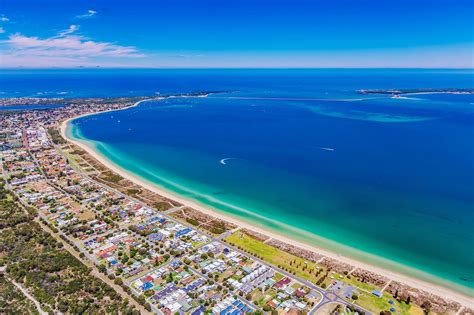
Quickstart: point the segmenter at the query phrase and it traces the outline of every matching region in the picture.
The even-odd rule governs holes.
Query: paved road
[[[251,303],[248,302],[238,295],[238,291],[237,293],[236,290],[232,290],[229,292],[234,293],[230,295],[236,295],[238,300],[243,303],[243,304],[248,306],[254,310],[255,311],[259,309]],[[215,280],[210,278],[209,277],[207,274],[204,274],[197,270],[191,266],[188,266],[190,270],[204,278],[210,280]]]
[[[180,206],[178,207],[174,207],[167,210],[162,213],[170,214],[179,210],[186,208],[186,206]]]
[[[233,231],[226,231],[223,235],[216,237],[210,236],[211,240],[219,243],[236,251],[245,256],[250,256],[252,259],[257,261],[261,264],[278,272],[291,279],[294,279],[310,288],[311,289],[321,294],[323,298],[314,309],[310,312],[314,312],[320,307],[325,304],[332,302],[336,302],[345,305],[351,305],[356,308],[364,310],[366,314],[370,315],[371,313],[357,305],[352,304],[336,294],[323,289],[304,279],[295,276],[276,266],[271,265],[261,259],[248,254],[241,250],[224,242],[222,239],[230,235]],[[103,188],[113,192],[120,196],[128,199],[140,204],[142,204],[142,202],[113,188],[99,182],[92,178],[81,169],[76,169],[81,175]],[[177,221],[166,212],[171,210],[159,213],[169,220],[183,225],[195,230],[194,227],[186,223]],[[62,151],[55,145],[58,153],[62,154]]]
[[[92,267],[92,274],[106,283],[113,288],[119,294],[125,299],[127,299],[140,310],[141,314],[147,314],[151,313],[144,309],[144,307],[134,300],[130,300],[128,295],[123,289],[123,288],[117,285],[106,276],[97,271],[92,264],[98,265],[98,261],[95,256],[91,255],[83,248],[80,245],[77,241],[72,240],[59,229],[57,234],[51,232],[49,228],[44,226],[42,222],[37,221],[43,229],[47,230],[57,241],[61,242],[70,253],[80,261],[84,263],[87,267]],[[62,235],[73,242],[79,249],[81,253],[84,253],[88,260],[81,258],[74,248],[69,244],[59,237],[59,235]],[[5,181],[6,187],[8,189],[15,195],[7,179],[6,172],[4,171],[2,158],[0,158],[0,166],[2,170],[2,175]],[[22,206],[27,207],[31,207],[19,196],[17,196],[19,201]],[[37,211],[38,216],[43,219],[47,221],[47,217],[41,214],[40,211]],[[44,180],[49,183],[49,181],[43,173]],[[32,156],[36,164],[38,165],[36,159]],[[163,314],[158,309],[158,314]]]

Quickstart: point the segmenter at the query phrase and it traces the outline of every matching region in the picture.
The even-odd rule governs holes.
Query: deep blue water
[[[464,88],[473,87],[473,70],[378,70],[325,69],[315,70],[216,70],[104,70],[77,69],[79,70],[0,70],[0,97],[101,97],[154,95],[158,93],[181,93],[206,90],[217,90],[221,89],[240,90],[244,93],[254,93],[260,96],[268,94],[295,95],[293,91],[298,90],[297,96],[311,96],[328,93],[329,98],[334,92],[336,95],[352,93],[354,89],[381,88],[444,88],[449,87]]]
[[[69,134],[86,141],[118,165],[158,185],[217,209],[319,246],[445,285],[466,292],[474,287],[473,267],[474,223],[474,100],[472,95],[450,95],[442,94],[408,95],[409,99],[395,99],[382,95],[359,95],[357,89],[468,88],[473,88],[473,71],[460,70],[210,70],[72,71],[8,73],[0,77],[0,90],[6,95],[34,95],[39,92],[75,96],[108,96],[149,95],[216,90],[229,91],[206,98],[179,98],[144,103],[131,109],[81,118],[74,121]]]

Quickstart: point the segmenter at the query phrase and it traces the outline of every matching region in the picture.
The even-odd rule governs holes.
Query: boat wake
[[[224,158],[220,160],[220,164],[224,165],[228,164],[225,162],[231,160],[235,160],[238,158],[234,158],[230,157],[231,158]]]
[[[331,152],[336,150],[334,148],[324,147],[320,147],[319,149],[326,151],[331,151]]]
[[[421,98],[409,97],[405,96],[395,95],[396,96],[392,96],[391,99],[395,99],[410,100],[422,100]]]

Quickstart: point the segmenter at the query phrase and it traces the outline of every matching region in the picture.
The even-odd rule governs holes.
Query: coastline
[[[96,114],[125,109],[137,106],[141,103],[153,99],[144,99],[124,108],[86,114],[68,119],[60,123],[60,131],[62,136],[67,140],[83,149],[105,166],[125,178],[154,192],[162,196],[176,201],[186,206],[207,214],[227,221],[233,223],[242,228],[252,230],[288,244],[297,247],[315,252],[327,257],[349,264],[357,268],[368,270],[386,277],[390,279],[410,286],[457,302],[466,307],[472,308],[474,304],[473,297],[436,284],[432,283],[367,263],[348,257],[339,254],[289,237],[266,228],[261,227],[239,219],[233,216],[225,214],[196,202],[182,197],[151,183],[128,171],[120,167],[105,157],[96,150],[83,142],[69,138],[66,131],[69,122],[78,118]],[[415,270],[415,272],[423,272]]]

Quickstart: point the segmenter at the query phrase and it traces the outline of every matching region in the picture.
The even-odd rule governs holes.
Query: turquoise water
[[[80,118],[71,123],[69,132],[72,137],[84,141],[122,168],[170,191],[253,223],[327,249],[390,269],[403,272],[471,295],[474,287],[473,270],[474,263],[473,244],[474,204],[473,97],[469,95],[413,95],[406,99],[394,99],[381,95],[360,95],[354,90],[366,88],[402,88],[471,87],[473,74],[461,72],[363,72],[345,73],[326,71],[234,73],[230,72],[202,73],[201,88],[234,91],[205,98],[168,99],[158,102],[147,102],[130,109]],[[198,81],[193,71],[187,82],[184,73],[181,79],[191,85]]]

